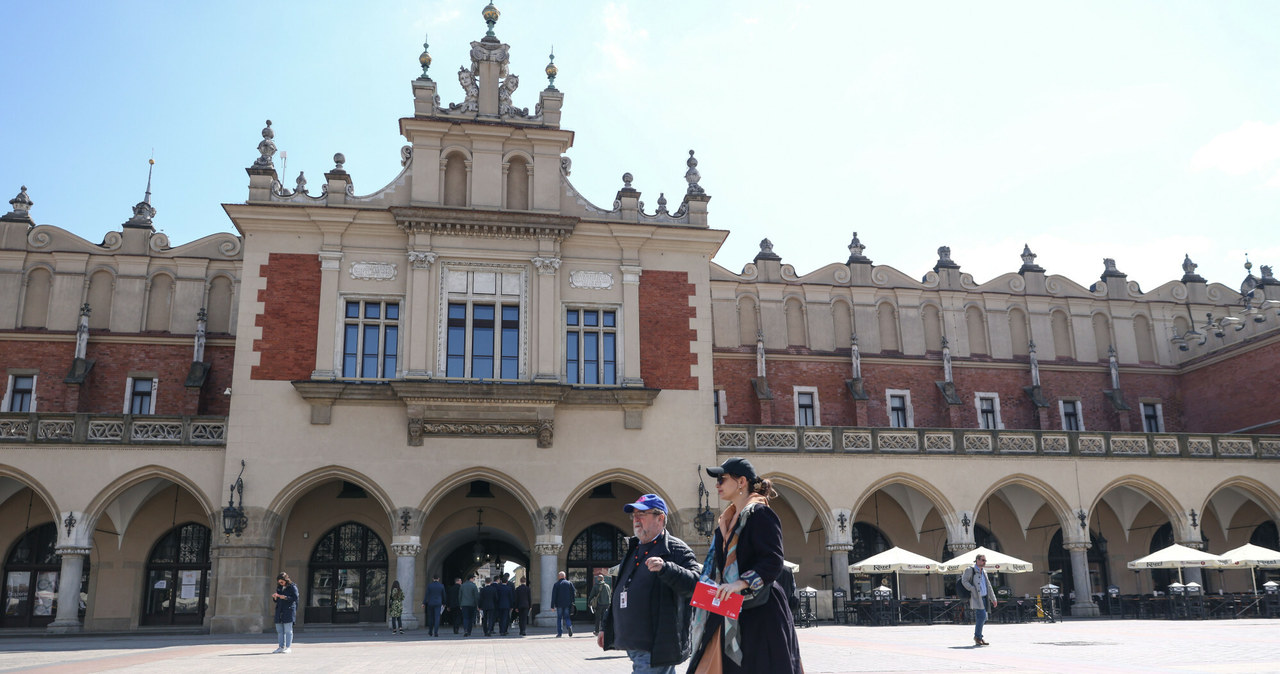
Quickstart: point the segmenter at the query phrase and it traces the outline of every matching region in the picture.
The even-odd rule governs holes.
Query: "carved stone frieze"
[[[612,289],[614,282],[614,278],[612,274],[607,272],[584,270],[576,270],[569,273],[569,284],[571,288],[598,290],[605,290]]]
[[[389,209],[396,220],[398,229],[407,232],[499,239],[545,239],[560,241],[572,233],[577,223],[577,218],[551,214],[509,213],[494,211],[429,207],[404,207],[396,206]]]
[[[556,544],[540,543],[534,545],[534,552],[540,556],[549,556],[558,555],[563,548],[563,544]]]
[[[415,557],[421,553],[422,547],[420,544],[399,543],[400,544],[393,543],[391,547],[394,553],[399,557]]]
[[[380,262],[355,262],[350,265],[349,273],[351,278],[357,280],[389,281],[396,278],[398,265],[394,263]]]

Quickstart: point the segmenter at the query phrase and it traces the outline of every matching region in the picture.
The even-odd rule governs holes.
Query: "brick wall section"
[[[690,319],[695,317],[696,309],[688,303],[695,292],[695,285],[688,282],[687,272],[645,270],[642,275],[639,290],[639,304],[641,375],[647,387],[664,389],[693,390],[698,389],[698,380],[690,371],[698,360],[691,347],[697,338],[696,331],[690,327]]]
[[[821,425],[854,425],[854,402],[844,382],[852,375],[848,362],[828,361],[784,361],[775,359],[768,362],[768,380],[773,397],[771,404],[775,424],[786,425],[794,420],[793,386],[818,387]],[[940,360],[925,365],[863,363],[864,389],[870,397],[866,402],[870,426],[889,426],[885,392],[888,388],[910,390],[915,427],[951,427],[949,408],[935,382],[944,379]],[[995,393],[1000,397],[1001,421],[1006,429],[1037,429],[1039,424],[1036,409],[1021,388],[1030,384],[1029,365],[1026,370],[997,368],[954,368],[954,380],[961,403],[958,407],[961,428],[976,428],[978,423],[974,392]],[[1049,405],[1050,428],[1062,428],[1057,403],[1060,398],[1079,398],[1086,430],[1119,431],[1119,417],[1101,391],[1110,388],[1109,376],[1104,368],[1096,372],[1054,371],[1041,369],[1042,392]],[[1148,374],[1122,374],[1121,383],[1130,409],[1128,413],[1132,429],[1142,428],[1140,398],[1160,400],[1167,432],[1183,431],[1182,399],[1177,377],[1155,372]],[[714,361],[715,384],[725,390],[728,410],[726,424],[760,424],[759,404],[749,380],[755,376],[755,359],[718,359]]]
[[[1186,423],[1188,428],[1198,432],[1227,432],[1273,421],[1280,420],[1280,398],[1277,394],[1277,386],[1280,381],[1280,343],[1275,343],[1241,354],[1186,373],[1179,377],[1186,400]],[[1249,431],[1249,433],[1270,434],[1280,433],[1280,423],[1274,423],[1269,426]]]
[[[7,375],[7,368],[30,368],[38,370],[36,387],[37,413],[70,413],[121,414],[124,410],[127,380],[131,373],[140,372],[154,373],[159,380],[156,402],[156,413],[162,415],[228,415],[230,399],[222,393],[231,386],[234,348],[230,346],[206,346],[205,360],[213,366],[199,395],[190,393],[183,385],[190,367],[193,345],[132,343],[94,343],[91,338],[85,357],[96,362],[84,385],[71,385],[63,382],[74,356],[74,342],[0,341],[0,374]]]
[[[321,278],[320,263],[316,255],[271,253],[267,264],[261,266],[260,275],[267,280],[265,288],[259,291],[257,300],[265,305],[262,313],[256,316],[254,324],[262,328],[262,337],[254,341],[253,350],[261,354],[259,364],[251,368],[251,380],[296,380],[309,378],[315,367]]]

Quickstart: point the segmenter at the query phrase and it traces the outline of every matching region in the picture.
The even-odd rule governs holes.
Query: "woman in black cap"
[[[723,599],[735,593],[744,595],[743,607],[736,621],[699,608],[693,619],[694,652],[688,672],[757,672],[773,674],[799,673],[803,672],[793,619],[784,591],[775,581],[783,569],[783,540],[780,519],[767,503],[776,495],[769,480],[760,478],[747,459],[736,457],[727,460],[720,466],[707,469],[708,474],[717,479],[717,495],[730,504],[721,515],[703,571],[703,581],[718,585],[717,598]]]

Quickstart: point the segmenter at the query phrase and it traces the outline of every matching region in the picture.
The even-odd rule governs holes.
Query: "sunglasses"
[[[716,478],[716,484],[718,485],[722,484],[725,480],[729,479],[736,480],[736,477],[732,477],[726,474],[722,474]]]

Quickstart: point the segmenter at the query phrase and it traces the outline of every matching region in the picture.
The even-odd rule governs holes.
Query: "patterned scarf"
[[[727,540],[724,569],[719,573],[719,578],[714,578],[715,547],[714,542],[709,551],[703,566],[703,573],[700,581],[714,585],[734,583],[740,577],[737,561],[737,547],[740,533],[757,505],[767,505],[767,500],[758,495],[753,495],[740,514],[732,504],[722,514],[719,519],[721,539]],[[723,615],[723,637],[722,641],[724,654],[736,664],[741,667],[743,657],[739,621]],[[701,643],[709,613],[706,609],[697,608],[692,623],[692,634],[694,643]],[[728,535],[732,526],[732,536]]]

